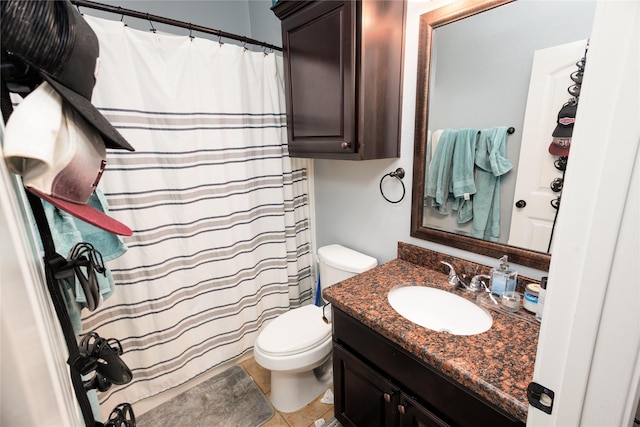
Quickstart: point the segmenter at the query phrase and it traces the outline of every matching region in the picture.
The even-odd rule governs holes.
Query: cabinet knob
[[[388,393],[384,393],[384,395],[383,396],[386,403],[390,403],[391,401],[391,395]]]
[[[351,147],[351,143],[346,141],[341,143],[341,148],[343,149],[347,149]]]
[[[526,201],[522,200],[520,200],[516,202],[515,206],[518,208],[524,208],[526,205]]]
[[[399,405],[398,406],[398,410],[400,414],[404,415],[405,413],[405,406],[401,404]]]

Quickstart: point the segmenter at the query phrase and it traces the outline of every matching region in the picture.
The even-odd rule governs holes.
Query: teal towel
[[[474,176],[474,162],[476,147],[476,141],[479,133],[479,129],[462,129],[457,131],[452,163],[451,192],[454,199],[453,208],[458,211],[458,223],[464,223],[469,221],[473,218],[472,204],[472,197],[476,192],[476,188]]]
[[[430,136],[427,143],[425,157],[425,186],[423,198],[423,205],[427,207],[427,201],[428,199],[426,191],[427,184],[426,180],[428,179],[430,170],[432,165],[432,160],[439,140],[444,130],[437,130],[432,133],[429,130]]]
[[[107,262],[117,258],[126,252],[127,247],[118,235],[105,231],[83,221],[59,209],[45,201],[42,202],[57,253],[65,257],[76,243],[83,242],[91,243],[97,251],[101,253],[103,260]],[[86,306],[86,297],[80,284],[74,276],[67,280],[59,281],[65,297],[69,301],[65,301],[75,332],[79,335],[83,329],[80,320],[80,310]],[[98,280],[101,298],[105,300],[111,296],[116,288],[111,272],[107,269],[105,276],[98,275]],[[108,203],[103,193],[97,189],[88,201],[90,205],[103,212],[108,213]]]
[[[429,168],[425,185],[425,196],[433,198],[432,207],[436,208],[439,213],[446,215],[450,212],[447,207],[451,185],[453,156],[457,134],[455,130],[448,129],[443,131],[440,137]]]
[[[475,175],[476,191],[473,206],[473,227],[472,236],[491,241],[497,241],[500,233],[500,177],[512,169],[513,165],[506,157],[506,149],[507,127],[496,127],[480,131],[480,135],[476,146],[475,163],[477,167]]]

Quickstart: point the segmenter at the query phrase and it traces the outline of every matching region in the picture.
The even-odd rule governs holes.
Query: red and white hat
[[[130,228],[88,204],[89,199],[95,190],[103,174],[106,163],[106,148],[101,134],[92,126],[53,89],[47,82],[44,82],[17,106],[7,122],[3,149],[6,162],[10,170],[23,176],[23,183],[27,190],[57,207],[91,224],[107,231],[126,236],[133,235]]]
[[[577,103],[569,102],[562,107],[558,114],[557,125],[552,134],[553,138],[548,150],[550,154],[557,156],[568,156],[569,154],[573,130],[575,122],[577,107]]]

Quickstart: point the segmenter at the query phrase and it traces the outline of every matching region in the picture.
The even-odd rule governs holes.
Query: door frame
[[[567,168],[557,231],[552,248],[549,281],[536,358],[534,381],[554,391],[555,396],[551,415],[529,406],[528,426],[574,425],[631,425],[638,403],[640,376],[640,319],[637,306],[640,301],[638,234],[638,149],[640,138],[640,115],[638,82],[640,53],[639,38],[640,2],[598,1],[573,136],[570,161]]]

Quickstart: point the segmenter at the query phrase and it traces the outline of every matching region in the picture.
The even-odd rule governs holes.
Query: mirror
[[[506,254],[511,262],[542,270],[548,270],[551,255],[544,250],[508,244],[520,153],[534,51],[568,43],[588,39],[595,10],[595,1],[557,1],[541,2],[522,0],[460,0],[421,15],[420,20],[416,106],[412,202],[411,236],[496,258]],[[447,129],[486,129],[499,126],[513,127],[515,131],[506,136],[506,157],[514,167],[501,178],[500,237],[489,240],[472,237],[471,226],[458,225],[454,215],[444,218],[431,207],[432,201],[425,197],[425,175],[429,169],[427,152],[432,153],[430,139],[433,131]],[[545,151],[552,138],[550,130],[549,135],[543,137],[545,161],[553,167],[554,157]],[[562,101],[556,110],[549,113],[552,121],[549,125],[552,130]],[[569,99],[565,84],[563,98]]]

